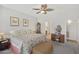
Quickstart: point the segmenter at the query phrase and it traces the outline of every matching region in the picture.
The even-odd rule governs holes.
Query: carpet
[[[75,43],[69,42],[61,43],[53,41],[52,42],[54,48],[52,54],[79,54],[79,43]],[[0,54],[13,54],[11,50],[10,49],[6,49],[8,50],[0,51]]]

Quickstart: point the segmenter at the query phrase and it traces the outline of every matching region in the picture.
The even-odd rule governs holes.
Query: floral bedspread
[[[25,34],[27,35],[17,36],[12,36],[11,34],[11,44],[12,44],[16,47],[18,48],[19,52],[20,53],[24,54],[31,53],[32,49],[32,47],[33,47],[37,44],[41,42],[43,42],[48,41],[48,40],[45,35],[41,34]]]

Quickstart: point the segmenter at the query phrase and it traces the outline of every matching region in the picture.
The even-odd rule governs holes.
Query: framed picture
[[[13,26],[19,26],[19,18],[17,17],[10,16],[10,25]]]
[[[23,26],[28,26],[29,24],[29,20],[27,19],[23,19]]]

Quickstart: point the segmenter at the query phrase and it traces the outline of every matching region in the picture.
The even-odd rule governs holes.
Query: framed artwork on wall
[[[23,19],[23,26],[29,26],[29,20],[27,19]]]
[[[19,26],[19,18],[18,17],[10,16],[10,25],[13,26]]]

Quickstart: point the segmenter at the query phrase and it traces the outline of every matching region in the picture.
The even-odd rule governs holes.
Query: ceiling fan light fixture
[[[47,14],[48,11],[52,11],[54,9],[48,8],[47,4],[42,4],[40,8],[32,8],[35,10],[40,10],[35,14],[39,14],[39,13],[43,14]]]
[[[41,14],[44,14],[45,12],[46,11],[41,11]]]

